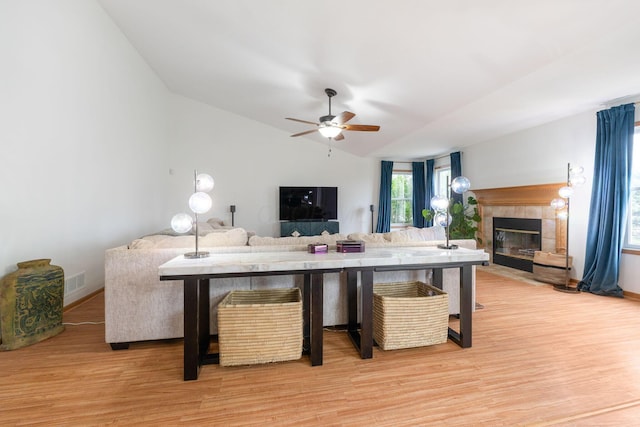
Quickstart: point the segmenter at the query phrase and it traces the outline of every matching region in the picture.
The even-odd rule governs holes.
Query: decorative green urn
[[[64,273],[62,267],[50,265],[51,259],[38,259],[17,263],[18,270],[3,277],[0,281],[0,350],[12,350],[33,344],[56,335],[63,331],[62,316],[64,292]]]

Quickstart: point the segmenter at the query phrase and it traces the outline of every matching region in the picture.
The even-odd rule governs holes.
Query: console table
[[[160,280],[184,280],[184,380],[197,380],[200,365],[218,363],[218,354],[208,354],[210,336],[209,327],[209,293],[210,279],[234,277],[247,277],[267,275],[284,275],[299,274],[304,275],[304,332],[305,348],[310,348],[309,353],[312,366],[322,365],[323,299],[323,274],[333,272],[345,272],[347,277],[349,317],[348,322],[348,333],[362,358],[371,358],[373,354],[373,275],[377,271],[424,269],[433,269],[434,286],[442,287],[442,269],[460,268],[460,322],[459,331],[449,330],[449,338],[462,347],[472,347],[472,305],[473,265],[488,264],[489,255],[483,251],[466,249],[444,250],[433,247],[400,247],[396,248],[371,248],[363,253],[340,253],[310,254],[304,251],[256,253],[212,254],[208,258],[189,259],[179,256],[159,266]],[[359,302],[357,296],[357,277],[360,273],[361,295]],[[357,313],[359,304],[361,309],[360,331],[358,330]]]

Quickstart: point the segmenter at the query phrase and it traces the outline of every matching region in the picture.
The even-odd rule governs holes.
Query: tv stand
[[[319,235],[326,231],[331,234],[335,234],[339,232],[339,221],[286,221],[280,223],[281,227],[281,237],[291,236],[296,230],[302,236],[310,236]]]

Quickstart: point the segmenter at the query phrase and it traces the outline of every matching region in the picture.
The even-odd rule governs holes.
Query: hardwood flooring
[[[374,359],[360,360],[344,332],[324,331],[324,366],[311,367],[306,356],[298,361],[256,366],[236,367],[204,366],[198,381],[182,382],[182,341],[176,340],[133,344],[129,350],[113,351],[104,342],[104,324],[68,326],[63,334],[29,347],[0,354],[0,425],[165,425],[390,426],[443,425],[482,426],[626,426],[640,425],[640,302],[585,294],[567,294],[553,291],[549,285],[535,286],[478,270],[477,300],[485,307],[474,314],[473,347],[465,350],[450,342],[432,347],[387,351],[374,348]],[[103,321],[103,294],[99,295],[65,313],[64,322]]]

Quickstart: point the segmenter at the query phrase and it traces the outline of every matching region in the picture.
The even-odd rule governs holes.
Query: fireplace
[[[555,209],[550,206],[550,201],[557,196],[558,189],[567,183],[558,183],[556,184],[544,184],[515,187],[506,187],[472,190],[477,199],[479,214],[482,220],[478,225],[478,234],[481,239],[480,247],[484,249],[491,255],[491,262],[497,264],[503,264],[506,257],[513,261],[515,257],[507,257],[503,254],[498,255],[498,259],[494,258],[494,227],[493,222],[495,218],[530,219],[536,219],[541,221],[540,240],[540,251],[564,254],[566,237],[566,220],[556,216]],[[532,265],[532,261],[526,260],[526,264]],[[525,262],[517,261],[520,265]],[[511,228],[502,226],[498,228]]]
[[[515,218],[493,217],[493,263],[531,272],[533,271],[533,258],[535,251],[541,251],[541,241],[542,223],[541,219]]]

